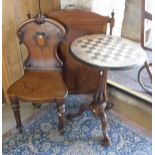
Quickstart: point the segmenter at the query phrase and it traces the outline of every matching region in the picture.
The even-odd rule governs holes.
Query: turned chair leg
[[[65,108],[64,101],[63,100],[59,100],[58,102],[57,100],[57,108],[59,120],[59,123],[58,128],[62,135],[64,132],[64,126],[65,112]]]
[[[18,100],[16,97],[14,97],[10,99],[11,101],[12,110],[13,110],[16,122],[17,126],[15,127],[20,131],[18,132],[22,132],[22,126],[20,114],[19,108],[20,108]]]

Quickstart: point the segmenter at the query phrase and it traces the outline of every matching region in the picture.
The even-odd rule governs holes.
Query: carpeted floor
[[[57,129],[58,121],[57,113],[55,104],[45,106],[28,121],[24,123],[24,130],[22,134],[18,134],[17,129],[12,129],[11,132],[4,134],[2,144],[3,154],[12,155],[68,155],[131,155],[152,155],[152,148],[151,137],[142,130],[143,129],[138,128],[115,113],[109,110],[107,113],[109,123],[108,134],[111,139],[112,143],[112,147],[102,147],[102,133],[99,119],[94,118],[93,114],[89,111],[82,114],[81,116],[76,118],[72,121],[67,121],[65,125],[65,131],[64,136],[61,136]],[[65,102],[66,104],[66,112],[71,111],[73,112],[78,110],[78,107],[82,104],[87,104],[89,101],[78,96],[68,96]]]

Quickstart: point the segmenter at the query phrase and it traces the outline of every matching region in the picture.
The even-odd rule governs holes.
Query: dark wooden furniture
[[[32,102],[39,103],[44,103],[54,101],[57,103],[57,106],[59,118],[59,128],[62,133],[63,129],[64,119],[64,114],[65,106],[63,101],[67,94],[67,89],[63,80],[61,76],[62,67],[63,63],[59,58],[57,54],[57,49],[58,43],[62,40],[66,33],[64,28],[61,24],[54,20],[46,18],[40,14],[35,19],[31,19],[27,21],[20,25],[17,34],[19,38],[20,42],[25,44],[29,52],[26,60],[24,64],[24,75],[17,81],[8,89],[8,93],[11,101],[12,109],[13,109],[18,129],[22,132],[22,125],[20,116],[19,105],[19,100]]]
[[[50,12],[47,16],[60,22],[65,28],[67,32],[66,38],[64,40],[60,45],[59,47],[58,54],[64,64],[63,67],[63,71],[62,75],[65,82],[67,86],[69,94],[77,94],[90,93],[94,93],[98,84],[99,80],[99,76],[98,71],[96,68],[92,68],[86,65],[82,64],[78,62],[73,59],[69,52],[71,42],[78,37],[88,34],[101,33],[105,34],[107,31],[107,27],[109,23],[110,27],[110,34],[112,34],[112,29],[114,25],[114,13],[112,13],[112,17],[98,15],[98,14],[89,11],[79,10],[59,10],[61,11]]]
[[[100,74],[99,73],[98,68],[93,68],[77,61],[71,56],[70,51],[70,44],[77,38],[84,35],[89,34],[106,34],[107,32],[107,27],[109,23],[110,30],[109,34],[112,34],[112,29],[114,25],[114,14],[113,12],[111,13],[112,17],[98,15],[98,14],[88,11],[81,10],[77,9],[79,10],[62,10],[54,12],[50,12],[47,16],[60,22],[65,28],[67,32],[66,38],[62,42],[59,47],[58,54],[64,64],[63,67],[63,71],[62,75],[65,82],[67,86],[69,94],[76,94],[93,93],[94,98],[93,101],[105,99],[103,100],[107,101],[107,91],[104,91],[104,93],[98,93],[98,91],[99,86],[101,90],[106,90],[107,74],[107,70],[102,71],[102,75]],[[110,141],[109,140],[106,132],[104,132],[106,118],[105,119],[106,116],[104,112],[105,107],[105,105],[107,109],[111,108],[112,104],[102,104],[99,109],[97,105],[89,108],[96,112],[96,114],[100,116],[103,129],[104,140],[103,141],[105,145],[110,145]],[[85,110],[90,107],[81,106],[79,114],[81,113]],[[68,118],[70,118],[70,116],[68,113]]]
[[[106,145],[111,145],[111,143],[107,133],[107,117],[105,111],[105,110],[107,103],[107,88],[106,82],[107,78],[107,70],[112,69],[114,70],[119,69],[127,69],[143,63],[146,61],[146,54],[144,50],[140,47],[136,47],[138,45],[133,42],[126,39],[110,35],[100,34],[93,34],[91,35],[86,35],[78,38],[72,42],[71,47],[71,53],[76,60],[83,63],[96,68],[100,77],[99,83],[98,84],[97,89],[94,95],[94,98],[91,104],[87,105],[81,105],[80,109],[78,113],[70,114],[70,118],[75,117],[79,115],[85,111],[86,110],[90,110],[96,115],[100,118],[102,127],[103,137],[103,144]]]

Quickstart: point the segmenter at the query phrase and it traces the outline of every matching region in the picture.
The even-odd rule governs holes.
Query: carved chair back
[[[62,39],[65,35],[65,30],[63,26],[55,20],[49,19],[42,17],[43,18],[39,17],[38,18],[29,20],[20,25],[17,31],[17,34],[20,40],[20,43],[24,43],[26,46],[28,50],[28,54],[24,64],[25,69],[32,69],[36,70],[49,69],[58,69],[62,67],[62,62],[57,55],[57,48],[58,44]]]

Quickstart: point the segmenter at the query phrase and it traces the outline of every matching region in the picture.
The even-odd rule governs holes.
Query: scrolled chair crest
[[[35,21],[37,24],[41,24],[45,22],[45,18],[47,17],[43,16],[45,15],[39,14],[35,17]]]

